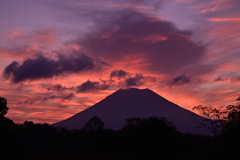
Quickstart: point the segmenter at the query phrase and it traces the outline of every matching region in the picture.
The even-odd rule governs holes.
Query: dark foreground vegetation
[[[195,134],[180,133],[176,129],[173,124],[163,117],[158,117],[154,116],[147,118],[141,118],[135,117],[127,119],[125,124],[121,130],[116,131],[104,128],[104,124],[100,118],[95,116],[90,119],[81,130],[68,130],[64,128],[56,128],[48,124],[36,124],[30,121],[26,121],[22,124],[16,124],[11,120],[5,117],[8,110],[5,98],[0,97],[0,159],[33,160],[39,160],[43,159],[50,160],[67,160],[71,159],[78,160],[143,160],[154,159],[181,160],[224,159],[240,159],[240,114],[239,105],[234,106],[227,111],[220,113],[210,107],[206,107],[198,106],[197,109],[212,116],[217,113],[226,115],[225,120],[216,118],[214,122],[210,121],[200,122],[201,125],[206,127],[211,131],[213,136],[206,136]],[[210,127],[218,127],[219,133]]]

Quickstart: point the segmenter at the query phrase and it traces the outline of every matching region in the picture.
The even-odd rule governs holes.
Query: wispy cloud
[[[207,19],[208,21],[217,22],[240,22],[240,18],[211,18]]]
[[[200,10],[200,13],[218,12],[222,10],[225,10],[231,8],[231,5],[229,4],[229,0],[210,0],[206,1],[197,1],[199,2],[195,4],[190,7],[193,8]]]

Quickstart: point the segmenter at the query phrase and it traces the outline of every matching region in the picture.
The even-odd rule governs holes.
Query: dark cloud
[[[111,80],[104,80],[100,79],[100,84],[98,88],[100,89],[98,90],[106,90],[110,89],[113,85],[115,81],[110,79]]]
[[[225,79],[221,77],[219,77],[214,80],[215,82],[224,81]]]
[[[238,82],[240,81],[240,76],[238,75],[230,75],[232,76],[220,77],[216,78],[214,81],[216,82],[220,82],[229,81],[233,83]]]
[[[115,77],[120,78],[125,77],[128,73],[122,70],[115,70],[111,72],[110,76],[111,78]]]
[[[19,101],[18,104],[22,104],[26,105],[29,104],[30,105],[34,103],[35,102],[30,100],[27,100],[23,101]]]
[[[112,82],[114,81],[110,80],[101,80],[101,78],[99,82],[95,81],[96,82],[92,81],[89,80],[85,82],[80,85],[75,87],[76,88],[76,92],[78,93],[91,92],[95,92],[99,90],[105,90],[109,89],[112,85]]]
[[[136,73],[134,76],[127,77],[124,81],[125,88],[126,87],[130,87],[137,86],[135,87],[141,86],[148,82],[155,82],[155,78],[150,76],[144,76],[141,74]]]
[[[56,96],[58,95],[54,95],[52,94],[53,95],[48,95],[44,96],[43,100],[45,101],[53,99],[59,99],[66,100],[70,100],[75,96],[74,93],[68,93],[70,94],[65,95],[67,94],[63,95],[60,95]]]
[[[75,95],[73,93],[69,93],[67,96],[63,97],[63,99],[67,99],[68,100],[72,99]]]
[[[88,80],[88,81],[83,83],[80,85],[76,87],[76,92],[80,93],[83,92],[90,92],[95,91],[99,89],[99,82],[95,82]]]
[[[64,87],[60,84],[56,84],[56,85],[48,87],[47,90],[50,91],[51,90],[56,91],[69,90],[71,90],[75,88],[73,87],[70,88]]]
[[[132,74],[132,73],[121,70],[115,70],[111,72],[110,76],[111,78],[115,77],[119,78],[120,81],[118,82],[117,86],[122,87],[130,87],[135,86],[135,87],[144,85],[145,84],[148,82],[154,82],[157,80],[153,77],[149,76],[144,76],[140,73]]]
[[[230,73],[230,74],[223,76],[219,76],[218,78],[214,79],[214,82],[221,82],[228,81],[232,83],[235,83],[240,82],[240,75],[237,73]]]
[[[104,90],[115,89],[124,87],[138,87],[144,85],[149,82],[154,82],[157,80],[153,77],[149,76],[143,76],[142,74],[138,73],[134,74],[121,70],[116,70],[111,72],[112,75],[112,73],[117,77],[122,77],[121,79],[113,80],[111,79],[107,80],[93,81],[88,80],[80,85],[75,87],[76,92],[78,93],[91,92],[95,92],[100,90]],[[124,75],[125,76],[119,76],[119,73],[126,73]],[[120,71],[122,71],[124,72],[118,72]],[[112,77],[111,75],[109,76]],[[120,74],[121,75],[123,74]]]
[[[109,58],[112,62],[123,60],[124,56],[138,55],[142,55],[144,59],[151,62],[149,69],[167,73],[179,71],[180,69],[189,65],[193,65],[201,61],[204,55],[205,47],[199,43],[192,40],[190,31],[182,31],[175,27],[172,23],[156,19],[152,16],[133,11],[123,10],[125,11],[110,14],[104,18],[107,19],[100,24],[96,24],[94,32],[87,34],[85,37],[73,42],[79,45],[88,52],[101,58]],[[130,59],[126,62],[131,65]]]
[[[234,82],[239,82],[240,80],[240,76],[239,75],[235,75],[237,76],[231,77],[231,81]]]
[[[187,84],[190,84],[191,82],[191,78],[183,74],[184,75],[181,75],[173,79],[173,80],[170,84],[170,86],[176,85],[174,86],[179,86]]]
[[[78,73],[99,68],[104,65],[106,65],[105,63],[90,57],[81,53],[76,53],[72,52],[74,53],[64,54],[58,54],[57,60],[48,58],[49,57],[44,57],[43,55],[39,54],[33,59],[29,59],[25,60],[21,65],[20,63],[15,61],[10,64],[4,69],[3,74],[4,78],[9,79],[14,83],[18,83],[23,82],[29,80],[29,81],[47,78],[52,78],[53,76],[57,76],[65,74]]]
[[[43,100],[46,101],[50,99],[54,99],[58,97],[55,95],[48,95],[44,97]]]
[[[134,74],[136,75],[126,77],[122,80],[118,81],[108,80],[102,80],[99,82],[95,81],[95,82],[88,80],[88,81],[83,83],[80,85],[75,87],[77,93],[94,92],[101,90],[107,90],[112,88],[117,89],[115,88],[130,87],[138,87],[143,85],[149,82],[154,82],[157,80],[153,77],[149,76],[144,76],[141,74]]]

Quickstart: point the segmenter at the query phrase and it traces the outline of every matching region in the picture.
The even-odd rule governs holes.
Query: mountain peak
[[[78,129],[82,128],[87,121],[94,116],[98,116],[105,123],[105,127],[117,130],[122,128],[125,122],[125,119],[133,117],[143,117],[147,118],[154,115],[167,118],[168,120],[173,122],[177,129],[182,132],[197,133],[202,133],[206,134],[206,131],[196,129],[196,121],[201,121],[203,118],[197,115],[193,116],[194,113],[183,108],[175,104],[160,96],[156,93],[149,89],[128,88],[126,89],[120,89],[107,97],[101,101],[83,111],[82,111],[71,117],[55,124],[52,125],[57,126],[65,127],[69,129]]]
[[[117,90],[114,94],[129,94],[133,95],[140,94],[153,94],[151,93],[157,94],[151,90],[147,88],[143,89],[133,88],[127,88],[125,89],[121,89]]]
[[[147,88],[143,89],[135,88],[130,88],[122,89],[122,88],[117,91],[115,92],[134,92],[147,91],[151,91],[151,90]]]

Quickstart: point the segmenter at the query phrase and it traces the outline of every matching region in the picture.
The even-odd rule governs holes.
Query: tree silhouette
[[[95,116],[94,116],[90,119],[89,120],[85,125],[84,128],[86,131],[95,131],[102,130],[104,127],[104,123],[99,117]]]
[[[218,107],[218,108],[211,106],[205,106],[201,105],[197,106],[194,107],[193,110],[197,110],[199,114],[205,118],[200,122],[196,122],[200,125],[198,127],[206,128],[207,130],[215,135],[219,134],[222,132],[230,131],[232,132],[234,131],[240,133],[240,97],[239,97],[235,100],[237,100],[237,104],[235,105],[229,105],[225,107]]]
[[[228,113],[227,120],[231,122],[240,122],[240,97],[239,97],[235,100],[237,100],[237,104],[235,105],[228,105],[227,108]]]
[[[201,116],[206,118],[199,122],[195,122],[199,125],[196,127],[202,128],[206,128],[207,130],[208,131],[214,135],[220,134],[220,133],[225,125],[226,123],[226,116],[227,112],[226,108],[216,108],[210,105],[208,106],[199,105],[199,106],[192,107],[194,108],[192,109],[198,111],[198,112]]]
[[[228,134],[232,134],[232,135],[234,134],[238,136],[240,138],[240,136],[237,135],[239,135],[240,131],[240,97],[238,97],[237,100],[237,104],[235,105],[228,105],[226,108],[227,113],[226,120],[228,121],[226,125],[225,124],[223,132]]]
[[[152,160],[153,156],[155,156],[159,157],[164,156],[172,156],[177,153],[177,149],[176,149],[179,144],[179,138],[180,134],[176,129],[174,125],[164,117],[162,117],[152,116],[148,118],[134,117],[126,119],[126,123],[125,124],[121,130],[121,133],[123,138],[122,140],[125,145],[126,149],[128,152],[128,154],[133,154],[136,156],[145,157],[142,159],[147,159],[147,157]]]
[[[9,108],[7,106],[7,99],[3,97],[0,97],[0,117],[4,117],[6,115]]]

